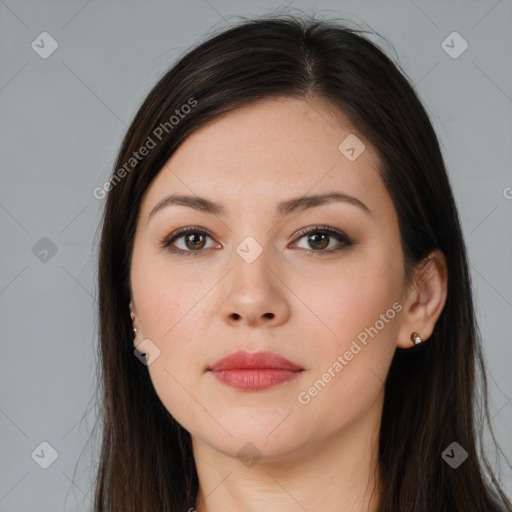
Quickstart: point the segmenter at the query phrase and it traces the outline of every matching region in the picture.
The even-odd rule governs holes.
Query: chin
[[[231,419],[219,418],[219,422],[223,425],[228,425],[229,435],[221,428],[210,429],[206,432],[201,429],[191,435],[214,449],[234,458],[239,458],[243,463],[246,458],[250,460],[254,459],[278,460],[299,449],[306,443],[304,428],[295,428],[291,424],[284,428],[284,424],[288,419],[282,422],[283,418],[276,422],[272,416],[265,420],[250,421],[239,416]]]

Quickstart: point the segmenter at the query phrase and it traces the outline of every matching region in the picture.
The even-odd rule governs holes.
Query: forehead
[[[379,160],[377,153],[361,133],[355,131],[343,113],[326,103],[314,102],[290,98],[267,98],[221,115],[194,132],[183,142],[153,181],[145,196],[141,214],[147,217],[153,205],[171,192],[193,194],[208,197],[229,206],[235,198],[244,198],[243,207],[261,209],[262,201],[278,201],[289,197],[335,190],[357,196],[365,202],[390,202],[378,172]],[[355,160],[349,160],[343,152],[346,140],[364,145],[364,149]],[[363,145],[355,148],[360,151]]]

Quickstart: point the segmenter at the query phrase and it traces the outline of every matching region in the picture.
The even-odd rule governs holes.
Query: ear
[[[412,332],[420,334],[424,341],[430,337],[446,302],[448,274],[445,255],[440,250],[436,249],[416,267],[413,280],[406,291],[404,302],[402,321],[397,342],[399,348],[409,348],[415,345],[410,337]]]
[[[132,324],[132,329],[137,329],[137,333],[134,337],[134,346],[138,345],[140,338],[141,340],[141,335],[138,318],[135,305],[134,306],[133,300],[132,300],[129,305],[130,313]]]

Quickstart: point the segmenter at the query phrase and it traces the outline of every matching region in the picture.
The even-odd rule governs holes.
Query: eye
[[[353,240],[344,233],[329,226],[315,226],[311,228],[306,228],[297,233],[300,239],[308,237],[307,242],[311,249],[308,256],[327,255],[339,252],[344,248],[353,245]],[[179,229],[169,236],[160,241],[160,246],[179,256],[200,256],[200,252],[205,252],[206,245],[206,239],[211,237],[208,232],[201,228],[192,226]],[[329,245],[329,239],[333,238],[339,242],[338,247],[332,248],[325,250]],[[213,243],[213,247],[220,248],[220,244]],[[176,242],[182,242],[182,247],[178,247]]]
[[[199,256],[205,247],[206,243],[206,238],[211,238],[209,234],[201,228],[193,227],[186,227],[178,230],[171,235],[160,242],[160,246],[167,249],[173,253],[182,256]],[[183,238],[183,243],[181,248],[175,245],[175,241],[181,241]],[[216,243],[217,248],[221,246]]]
[[[300,237],[299,240],[307,237],[308,248],[313,248],[313,251],[307,251],[313,253],[308,256],[327,255],[339,252],[344,248],[353,245],[353,240],[344,233],[329,226],[316,226],[312,228],[306,228],[298,233]],[[329,246],[329,242],[333,238],[341,244],[337,247],[324,250],[325,248]]]

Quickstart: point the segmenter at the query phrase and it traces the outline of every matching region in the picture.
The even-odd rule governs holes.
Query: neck
[[[334,433],[329,437],[314,441],[307,446],[298,447],[293,454],[279,457],[263,457],[250,467],[237,458],[221,452],[194,437],[192,439],[194,456],[198,475],[199,487],[195,508],[197,512],[217,512],[221,510],[228,512],[242,510],[249,512],[296,512],[301,508],[310,512],[333,510],[340,512],[373,512],[377,510],[379,496],[378,457],[378,445],[383,396],[381,395],[367,412],[355,422]]]

